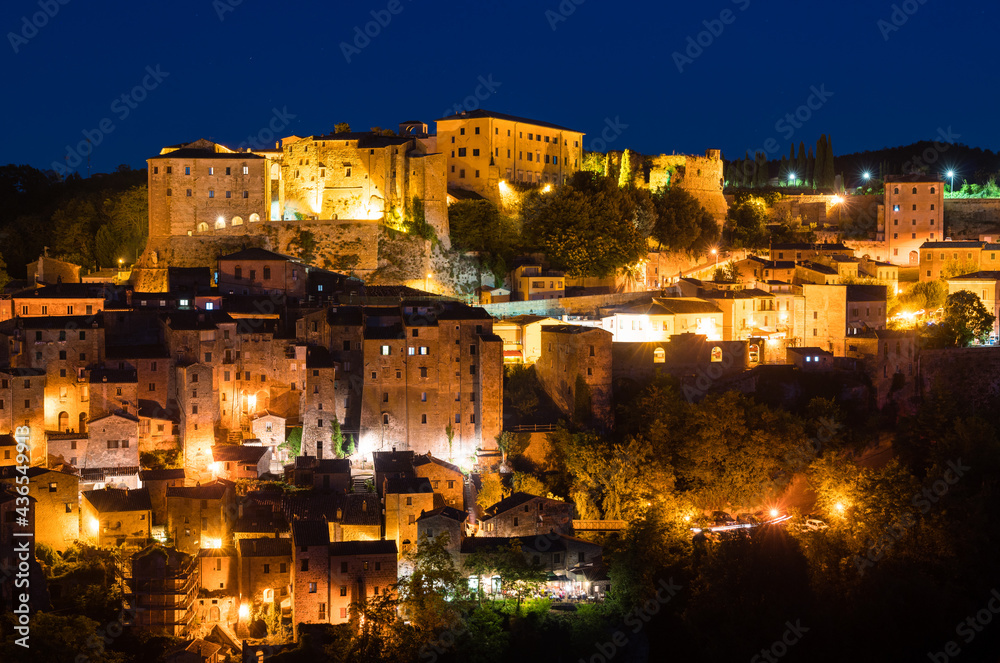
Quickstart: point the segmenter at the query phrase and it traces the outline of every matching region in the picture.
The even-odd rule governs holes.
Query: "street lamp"
[[[953,194],[954,191],[954,181],[955,171],[953,170],[949,170],[945,175],[949,177],[951,181],[950,189]]]
[[[430,278],[432,278],[432,274],[428,272],[425,276],[425,291],[429,292],[428,287],[428,283]]]
[[[794,172],[790,173],[789,174],[789,179],[790,185],[794,186],[794,185],[796,181],[796,175]]]
[[[719,268],[718,263],[718,251],[715,247],[711,250],[711,254],[716,257],[715,258],[715,263],[716,272]]]

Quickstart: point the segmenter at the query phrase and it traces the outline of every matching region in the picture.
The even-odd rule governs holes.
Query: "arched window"
[[[760,350],[758,344],[751,344],[749,347],[749,356],[750,362],[754,363],[758,363],[760,359]]]
[[[665,363],[665,352],[662,347],[658,347],[654,350],[653,357],[653,363]]]
[[[234,226],[243,225],[243,221],[242,217],[238,216],[236,216],[231,220],[231,225]]]
[[[912,187],[912,194],[917,194],[917,187]]]
[[[933,187],[933,185],[930,189],[930,193],[933,194],[937,193],[936,192],[936,187]]]
[[[252,223],[259,222],[260,220],[260,215],[257,213],[252,213],[249,218],[249,222]]]
[[[209,227],[207,223],[203,222],[202,222],[198,224],[197,230],[200,232],[205,232],[209,230]]]
[[[61,411],[58,416],[58,430],[61,432],[68,432],[68,428],[69,416],[66,411]]]
[[[265,601],[272,601],[273,599],[273,589],[268,588],[263,590],[263,597]]]
[[[216,222],[215,224],[215,228],[218,229],[223,229],[226,227],[226,223],[224,219],[220,217]]]
[[[723,352],[721,347],[717,346],[712,348],[711,355],[711,362],[716,363],[721,362],[723,357]]]

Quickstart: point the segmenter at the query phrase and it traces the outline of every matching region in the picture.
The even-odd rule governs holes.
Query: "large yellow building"
[[[484,110],[477,110],[437,119],[437,150],[446,156],[448,187],[470,190],[494,202],[500,202],[500,182],[517,182],[558,185],[566,182],[581,167],[584,134],[558,125]]]

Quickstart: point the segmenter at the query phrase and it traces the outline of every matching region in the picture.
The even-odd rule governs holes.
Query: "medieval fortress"
[[[207,140],[169,146],[148,160],[149,241],[135,272],[136,287],[148,292],[167,290],[167,267],[200,267],[213,264],[220,254],[257,246],[294,257],[317,267],[378,280],[380,268],[392,262],[394,280],[416,284],[440,267],[440,252],[449,250],[448,204],[457,200],[484,198],[498,204],[511,191],[508,182],[547,186],[563,184],[581,168],[583,133],[545,122],[480,110],[441,118],[435,135],[421,122],[402,122],[397,136],[364,131],[284,138],[272,149],[238,151]],[[636,185],[652,188],[674,185],[688,189],[721,224],[728,209],[722,193],[722,160],[719,150],[709,150],[705,156],[665,155],[646,158],[644,170],[636,174]],[[416,222],[431,230],[418,237],[405,233]],[[454,291],[459,284],[442,279],[442,291]]]

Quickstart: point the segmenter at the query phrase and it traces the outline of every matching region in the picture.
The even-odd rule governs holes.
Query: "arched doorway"
[[[87,428],[88,416],[86,412],[81,412],[79,415],[79,427],[78,429],[79,433],[84,434],[87,432]]]
[[[909,263],[911,266],[915,266],[919,265],[919,255],[917,251],[911,251],[909,254]]]
[[[68,428],[69,416],[66,411],[61,411],[58,416],[58,430],[61,432],[68,432]]]

